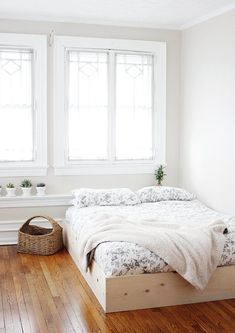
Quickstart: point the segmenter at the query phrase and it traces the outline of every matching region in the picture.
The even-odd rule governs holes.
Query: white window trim
[[[34,161],[10,162],[0,162],[0,177],[19,176],[41,176],[46,175],[48,166],[47,163],[47,39],[46,35],[15,34],[11,33],[0,33],[0,45],[8,47],[22,47],[34,49],[34,92],[35,122],[35,133],[34,133],[36,157]]]
[[[61,36],[55,36],[54,39],[54,169],[56,175],[74,175],[107,174],[134,174],[153,173],[157,165],[165,163],[166,127],[166,42],[159,42],[132,40],[108,39]],[[154,159],[150,161],[112,161],[70,162],[66,159],[66,136],[64,124],[66,123],[66,115],[65,108],[66,104],[65,95],[65,65],[66,61],[65,56],[67,48],[107,49],[150,52],[156,55],[157,61],[155,65],[154,106],[153,128],[154,138]]]
[[[41,196],[34,195],[27,197],[20,196],[10,197],[5,196],[1,197],[0,198],[0,209],[3,208],[18,208],[35,207],[39,207],[60,206],[68,206],[72,205],[71,202],[73,198],[73,196],[72,195],[64,194],[51,194],[47,195]]]

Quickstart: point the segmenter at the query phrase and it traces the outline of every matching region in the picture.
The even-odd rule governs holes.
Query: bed
[[[111,312],[190,303],[213,300],[235,298],[235,217],[219,213],[207,207],[197,199],[192,200],[163,200],[156,202],[146,202],[133,205],[110,205],[106,206],[94,205],[82,208],[74,206],[69,208],[66,213],[65,228],[65,244],[76,264],[99,301],[105,312]],[[225,236],[225,243],[218,267],[213,274],[205,290],[201,292],[197,290],[178,274],[162,259],[151,251],[136,244],[127,242],[104,242],[97,246],[94,252],[94,258],[88,271],[84,270],[79,259],[77,249],[77,239],[82,227],[88,223],[91,214],[96,214],[103,213],[123,215],[132,219],[143,219],[154,218],[167,221],[173,220],[183,224],[187,224],[193,227],[199,220],[206,222],[221,219],[225,224],[228,231]]]

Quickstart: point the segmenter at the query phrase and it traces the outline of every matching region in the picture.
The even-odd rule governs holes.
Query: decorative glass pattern
[[[108,156],[108,111],[108,55],[106,52],[67,50],[68,64],[68,154],[69,160],[105,160]]]
[[[153,76],[153,56],[146,54],[137,54],[117,53],[116,56],[116,160],[149,160],[153,158],[152,136],[153,116],[152,88]]]
[[[2,70],[9,74],[10,75],[12,75],[18,71],[21,70],[21,65],[15,61],[14,60],[10,60],[3,63],[2,68]]]
[[[32,97],[33,93],[32,84],[32,64],[33,54],[31,50],[25,49],[12,49],[0,48],[0,144],[0,161],[28,161],[33,160],[33,116]]]
[[[153,160],[153,71],[154,63],[152,54],[120,52],[109,50],[105,52],[94,50],[67,50],[68,108],[68,157],[69,161],[84,160],[109,160],[113,158],[117,160]]]

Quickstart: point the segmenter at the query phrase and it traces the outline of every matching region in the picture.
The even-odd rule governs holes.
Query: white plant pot
[[[7,193],[7,197],[15,197],[15,188],[6,188]]]
[[[44,196],[45,194],[46,186],[42,187],[36,187],[37,192],[37,196]]]
[[[21,187],[22,191],[22,196],[31,196],[31,191],[32,187],[26,187],[28,188],[24,187]]]

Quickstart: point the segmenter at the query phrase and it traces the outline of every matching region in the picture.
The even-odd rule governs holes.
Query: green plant
[[[155,170],[155,175],[157,182],[158,185],[162,185],[162,183],[164,179],[164,178],[167,174],[165,172],[165,167],[162,165],[160,165],[158,169]]]
[[[45,183],[39,183],[38,182],[37,187],[45,187],[46,186]]]
[[[12,183],[8,183],[6,186],[6,188],[15,188],[14,184]]]
[[[20,186],[24,188],[28,188],[32,187],[32,182],[30,180],[26,179],[22,181],[20,185]]]

